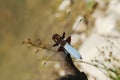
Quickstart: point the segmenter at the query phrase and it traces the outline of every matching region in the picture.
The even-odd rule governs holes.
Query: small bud
[[[97,60],[95,60],[95,62],[100,62]]]
[[[91,60],[92,63],[94,60]]]
[[[109,62],[111,62],[111,59],[108,59]]]
[[[105,55],[104,51],[99,52],[103,55]]]
[[[25,41],[23,41],[22,40],[21,45],[25,44]]]
[[[35,54],[36,54],[41,50],[38,49],[36,49]]]
[[[42,43],[43,42],[39,42],[38,45],[40,46]]]
[[[68,17],[71,13],[71,12],[70,9],[67,13]]]
[[[46,61],[42,64],[45,65],[46,65],[47,61]]]
[[[32,44],[32,43],[30,38],[26,38],[28,39],[26,40],[27,44]]]
[[[112,51],[109,52],[109,57],[113,56],[112,55]]]

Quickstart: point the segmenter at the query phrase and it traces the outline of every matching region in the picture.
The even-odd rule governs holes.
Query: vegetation
[[[95,0],[91,0],[87,2],[83,0],[74,0],[73,4],[70,5],[68,11],[71,10],[71,12],[70,16],[68,20],[67,26],[65,26],[66,15],[67,11],[59,11],[58,8],[62,0],[18,0],[0,0],[0,79],[3,80],[52,80],[60,76],[59,72],[60,71],[53,66],[57,63],[55,62],[61,60],[57,57],[53,58],[53,54],[55,57],[56,49],[51,49],[51,44],[53,43],[51,37],[54,33],[58,33],[60,34],[64,31],[68,31],[68,33],[71,32],[72,26],[75,20],[79,15],[83,15],[85,19],[85,24],[87,25],[87,29],[83,32],[79,32],[86,35],[86,37],[90,37],[89,36],[95,27],[94,26],[95,19],[92,16],[93,12],[98,9],[100,9],[99,5]],[[107,42],[111,44],[110,46],[103,46],[103,48],[97,48],[102,58],[96,58],[89,63],[84,61],[79,61],[86,64],[89,64],[98,68],[104,72],[111,80],[120,80],[120,64],[119,66],[120,60],[112,53],[114,53],[112,49],[115,45],[118,55],[120,50],[118,46],[117,48],[115,43],[110,40],[112,39],[110,38],[118,40],[117,44],[118,42],[119,44],[119,38],[108,37],[101,35],[105,38]],[[103,13],[106,9],[108,3],[109,5],[110,0],[105,0],[107,1],[103,1],[106,5],[106,7],[102,7]],[[26,44],[29,46],[29,50],[25,47],[20,45],[22,40],[22,44]],[[80,41],[79,41],[80,46],[84,42]],[[31,37],[27,39],[25,39],[27,37]],[[106,50],[108,51],[106,56]],[[118,30],[120,30],[119,28],[118,26]],[[119,24],[116,25],[120,26]],[[35,54],[32,53],[34,52]]]

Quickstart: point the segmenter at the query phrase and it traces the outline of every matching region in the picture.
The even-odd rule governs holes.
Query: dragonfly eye
[[[60,41],[61,37],[57,34],[54,34],[52,38],[55,42],[56,42]]]
[[[54,41],[57,42],[58,41],[55,37]]]

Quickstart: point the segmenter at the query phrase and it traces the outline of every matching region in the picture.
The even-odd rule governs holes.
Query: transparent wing
[[[78,59],[82,59],[82,57],[78,51],[70,45],[67,43],[66,43],[64,47],[67,52],[68,52],[73,56]]]

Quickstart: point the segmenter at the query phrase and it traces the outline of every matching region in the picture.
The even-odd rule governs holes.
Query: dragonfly
[[[52,36],[52,40],[56,43],[52,46],[54,47],[58,46],[58,51],[57,49],[58,52],[62,51],[66,54],[70,54],[71,55],[75,58],[78,59],[82,59],[82,57],[80,53],[70,44],[71,42],[71,36],[68,36],[65,40],[65,34],[66,34],[64,31],[61,37],[59,34],[55,34]],[[80,18],[76,20],[78,21],[75,22],[77,22],[75,26],[74,25],[73,30],[77,29],[75,28],[78,27],[79,23],[84,19],[82,18]],[[65,27],[67,25],[71,12],[68,12],[65,23]],[[73,33],[73,32],[72,31],[72,33]]]
[[[58,52],[62,51],[66,54],[70,54],[71,55],[75,58],[78,59],[82,59],[82,57],[80,53],[70,44],[71,42],[71,36],[70,36],[65,39],[65,33],[64,31],[61,37],[59,34],[54,34],[52,37],[52,38],[55,43],[53,46],[54,47],[58,46],[58,51],[57,49]]]

